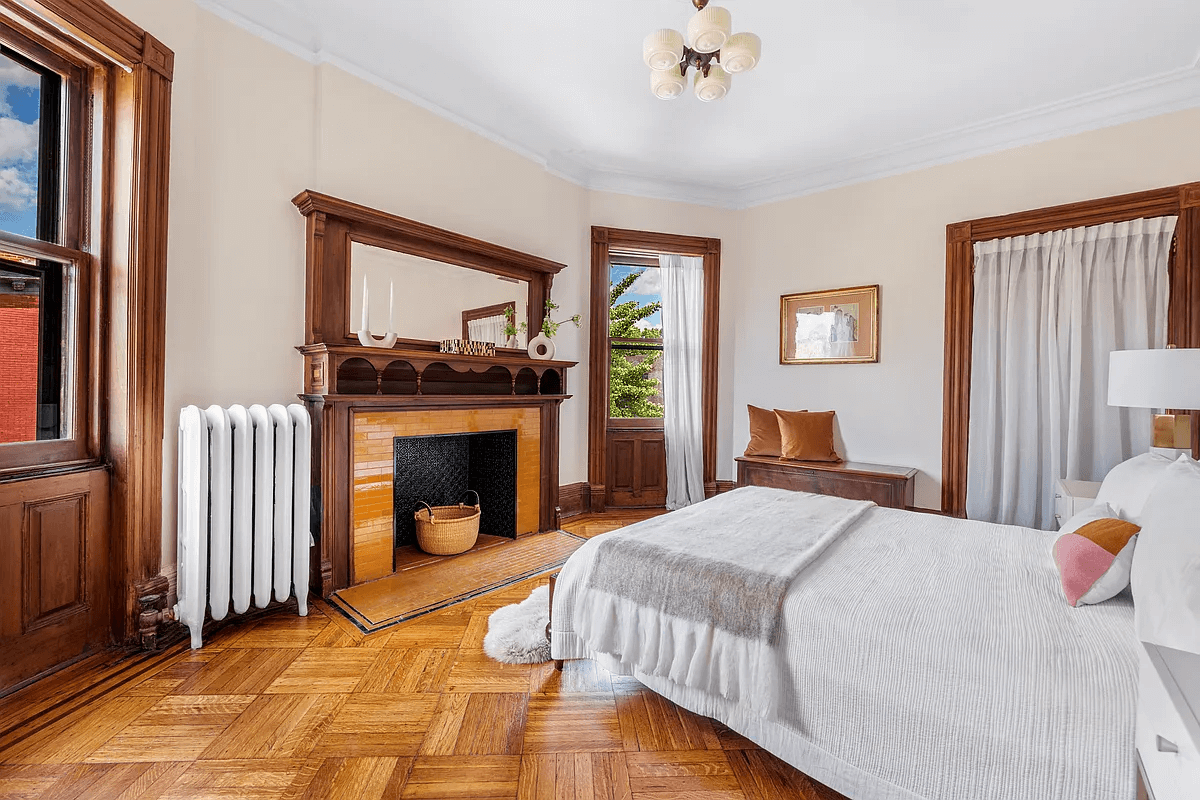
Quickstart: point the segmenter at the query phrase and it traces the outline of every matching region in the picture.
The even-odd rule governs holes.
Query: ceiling
[[[515,150],[576,183],[595,189],[741,208],[1179,109],[1200,105],[1200,1],[1180,0],[712,0],[730,9],[735,31],[752,30],[764,40],[759,69],[736,77],[726,100],[706,105],[690,94],[669,103],[652,97],[640,52],[643,36],[660,27],[683,29],[695,8],[687,0],[198,0],[198,4],[309,60],[335,64]]]

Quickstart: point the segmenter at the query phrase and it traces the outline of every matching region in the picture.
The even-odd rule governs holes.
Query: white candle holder
[[[362,346],[383,349],[392,349],[397,341],[398,336],[394,329],[394,282],[389,283],[389,312],[388,333],[382,337],[375,337],[370,331],[369,292],[366,276],[364,274],[361,324],[356,336]]]

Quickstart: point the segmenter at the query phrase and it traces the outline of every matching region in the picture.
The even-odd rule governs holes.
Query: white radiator
[[[285,602],[295,589],[300,615],[307,616],[310,533],[310,419],[303,405],[263,405],[199,408],[191,405],[180,411],[178,459],[179,486],[176,618],[190,629],[192,648],[199,648],[207,605],[214,620],[224,619],[230,611],[244,614],[251,602],[264,609],[272,598]]]

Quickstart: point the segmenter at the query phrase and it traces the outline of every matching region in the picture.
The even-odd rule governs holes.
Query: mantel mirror
[[[526,347],[527,336],[519,331],[512,341],[504,334],[507,310],[512,309],[515,325],[518,329],[528,320],[529,282],[508,276],[493,274],[352,240],[350,250],[349,335],[356,336],[359,329],[370,329],[377,337],[387,333],[390,318],[400,339],[437,341],[460,338],[494,343],[498,347]],[[364,296],[367,300],[368,316],[363,316]]]
[[[363,319],[365,282],[370,331],[379,338],[387,334],[390,303],[398,349],[437,350],[440,340],[466,338],[523,348],[527,337],[519,334],[515,343],[503,335],[505,310],[512,308],[517,326],[526,321],[531,328],[541,327],[544,305],[550,297],[553,278],[566,265],[312,191],[305,191],[292,200],[306,220],[306,317],[305,344],[356,345]]]

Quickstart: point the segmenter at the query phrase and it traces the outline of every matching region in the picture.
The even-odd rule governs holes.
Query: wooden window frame
[[[461,336],[463,340],[469,340],[469,322],[482,319],[487,319],[499,315],[504,315],[507,310],[511,308],[515,314],[516,304],[514,300],[488,306],[462,310],[462,319]]]
[[[608,301],[610,278],[610,251],[628,250],[643,253],[661,253],[700,257],[704,259],[704,346],[702,356],[702,409],[703,477],[705,497],[717,494],[716,475],[719,343],[719,301],[721,241],[716,239],[597,226],[592,226],[591,268],[589,396],[588,471],[590,511],[604,511],[607,479],[606,433],[609,425]]]
[[[0,481],[19,481],[106,465],[110,473],[109,549],[113,638],[120,643],[137,641],[139,615],[152,596],[161,605],[168,587],[161,568],[166,272],[171,89],[174,55],[163,43],[100,0],[0,0],[0,21],[32,44],[82,71],[81,107],[72,109],[66,134],[91,158],[82,168],[66,166],[67,198],[58,244],[7,234],[0,236],[3,249],[72,263],[89,280],[86,325],[91,335],[78,357],[86,359],[86,417],[85,448],[50,463],[6,465]]]
[[[966,517],[967,460],[969,428],[974,288],[974,243],[1015,236],[1161,216],[1178,216],[1173,255],[1170,264],[1170,292],[1168,312],[1168,343],[1180,347],[1200,347],[1200,182],[957,223],[947,226],[942,499],[942,512],[957,517]],[[1200,413],[1193,413],[1193,454],[1200,453]]]
[[[56,202],[62,211],[53,239],[47,240],[0,231],[0,252],[29,259],[54,261],[63,265],[63,287],[72,286],[74,298],[63,297],[63,310],[70,308],[70,328],[63,331],[64,366],[70,392],[60,408],[60,430],[65,422],[68,434],[54,439],[8,443],[0,447],[0,480],[24,476],[34,472],[61,471],[97,463],[100,452],[92,398],[98,376],[92,372],[93,360],[89,358],[91,342],[96,339],[100,305],[96,287],[95,264],[87,251],[85,208],[87,204],[85,175],[90,172],[94,158],[87,140],[88,120],[92,112],[86,66],[19,27],[8,25],[0,34],[0,42],[60,75],[67,94],[60,110],[60,119],[66,121],[59,144],[62,158]],[[39,196],[44,176],[39,164]],[[47,140],[42,131],[39,147]],[[38,227],[43,225],[40,207]]]

